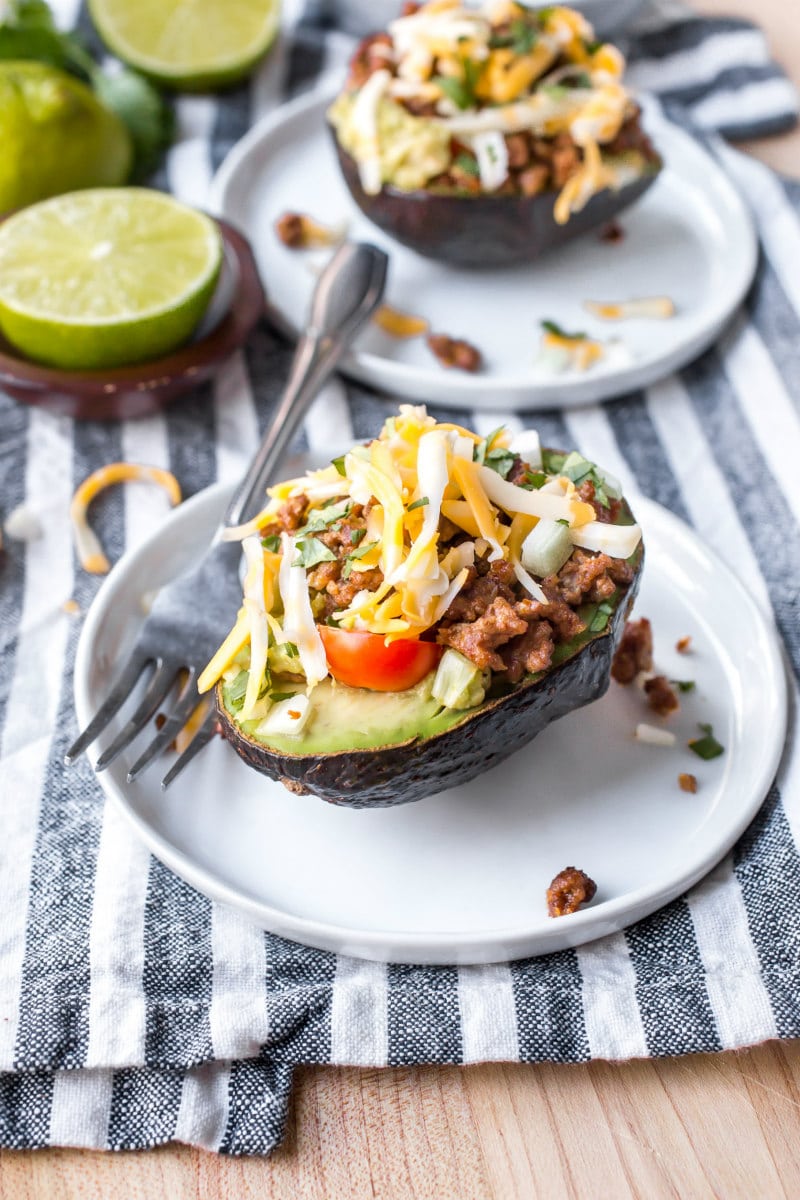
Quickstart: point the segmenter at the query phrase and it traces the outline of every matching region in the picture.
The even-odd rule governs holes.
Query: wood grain
[[[0,1200],[200,1200],[328,1200],[540,1200],[654,1200],[723,1198],[727,1200],[792,1200],[800,1194],[800,1043],[773,1043],[743,1052],[616,1064],[516,1066],[510,1065],[392,1070],[306,1069],[298,1074],[287,1142],[272,1158],[231,1160],[182,1147],[116,1155],[82,1151],[0,1152]],[[775,54],[800,86],[800,20],[793,0],[695,0],[699,12],[750,17],[764,25]],[[800,178],[800,131],[750,144],[749,150],[778,169]]]
[[[174,1200],[256,1200],[307,1200],[382,1197],[393,1200],[546,1200],[706,1198],[792,1200],[800,1193],[800,1043],[772,1043],[743,1052],[616,1064],[510,1066],[506,1065],[391,1070],[307,1069],[299,1073],[287,1142],[271,1159],[227,1159],[181,1147],[115,1155],[71,1150],[0,1153],[0,1200],[133,1200],[161,1196]]]

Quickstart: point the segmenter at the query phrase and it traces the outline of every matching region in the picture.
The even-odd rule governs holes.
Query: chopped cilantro
[[[363,539],[366,534],[366,528],[357,528],[350,531],[350,541],[353,546],[357,546]]]
[[[559,474],[563,465],[567,458],[567,454],[560,452],[543,449],[542,454],[544,470],[553,476]]]
[[[485,442],[487,449],[491,448],[496,438],[505,431],[506,427],[504,424],[495,429],[486,437]]]
[[[568,333],[555,322],[549,319],[545,319],[540,322],[542,328],[547,332],[557,337],[572,340],[585,340],[587,336],[585,332],[576,332]]]
[[[361,559],[370,551],[378,545],[378,541],[373,541],[373,542],[360,546],[352,551],[347,557],[349,559]]]
[[[427,496],[423,496],[408,506],[407,511],[410,512],[414,510],[425,506],[429,504],[429,499]]]
[[[308,536],[296,542],[298,554],[292,565],[307,568],[313,567],[323,562],[334,561],[336,556],[319,539],[312,536]]]
[[[485,457],[485,465],[506,479],[514,464],[515,456],[511,451],[502,448],[488,452]]]
[[[589,89],[592,85],[590,77],[586,71],[576,71],[562,77],[563,82],[567,87],[583,89]]]
[[[569,527],[569,523],[568,519],[563,518],[559,518],[555,522],[566,527]]]
[[[476,106],[475,89],[484,64],[465,57],[461,59],[462,71],[462,78],[451,76],[435,76],[433,81],[459,109],[463,110]]]
[[[539,490],[547,481],[548,477],[543,471],[532,471],[528,470],[520,485],[527,490]]]
[[[485,439],[475,444],[473,451],[473,461],[477,462],[479,465],[483,465],[485,459],[487,448],[487,440]]]
[[[608,508],[610,504],[609,495],[618,499],[618,494],[615,488],[611,487],[603,474],[594,463],[586,459],[579,452],[575,451],[567,456],[562,465],[561,472],[577,486],[588,480],[594,484],[594,498],[604,507]]]
[[[724,753],[724,748],[713,735],[713,727],[709,724],[702,724],[698,726],[705,736],[688,741],[688,747],[702,759],[708,761],[720,756]]]
[[[479,169],[477,161],[473,156],[465,152],[457,154],[455,161],[455,165],[465,173],[477,178],[479,175]]]
[[[280,546],[280,539],[279,535],[272,534],[264,537],[261,540],[262,547],[272,553],[278,553]]]
[[[674,679],[669,682],[682,693],[687,693],[692,691],[695,689],[696,685],[694,680],[680,680]]]
[[[373,549],[379,544],[376,540],[351,551],[347,556],[341,572],[341,577],[345,580],[349,579],[354,567],[354,563],[365,556],[369,551]]]
[[[495,33],[490,37],[489,44],[490,49],[511,48],[515,54],[522,55],[529,54],[538,40],[539,32],[537,27],[524,18],[520,17],[512,20],[507,33]]]
[[[283,646],[285,654],[290,658],[295,658],[299,657],[299,652],[296,644],[289,642],[284,642]]]
[[[306,534],[320,531],[328,527],[348,514],[352,506],[349,499],[339,501],[320,510],[312,511],[306,524],[297,531],[297,536],[302,537]]]
[[[296,694],[295,692],[276,692],[270,693],[270,697],[271,702],[276,703],[282,702],[282,701],[293,698]]]
[[[584,42],[584,48],[588,54],[593,55],[605,44],[601,41],[595,40],[596,41]]]
[[[342,476],[346,475],[344,464],[345,455],[341,455],[332,460],[332,465],[336,467],[338,473]]]

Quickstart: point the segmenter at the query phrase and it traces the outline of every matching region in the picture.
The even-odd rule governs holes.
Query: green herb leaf
[[[569,523],[568,519],[563,518],[559,518],[555,522],[568,528],[570,523]]]
[[[268,551],[276,554],[280,548],[280,536],[272,534],[264,537],[261,540],[262,547]]]
[[[559,474],[568,456],[564,452],[552,451],[545,448],[542,451],[543,467],[546,472],[551,475],[555,475]]]
[[[292,565],[310,568],[327,561],[335,561],[336,556],[319,539],[312,536],[308,536],[296,542],[298,554]]]
[[[548,477],[544,472],[538,471],[527,471],[525,477],[519,485],[526,490],[539,490],[547,481]]]
[[[295,658],[299,657],[299,651],[295,643],[286,642],[282,643],[285,654],[290,658]]]
[[[366,528],[359,528],[351,530],[350,539],[352,546],[358,546],[366,534]]]
[[[294,697],[297,693],[293,692],[274,692],[270,694],[270,701],[274,703],[278,703]]]
[[[338,472],[341,476],[345,476],[346,472],[344,464],[345,455],[342,455],[332,460],[332,465],[335,466]]]
[[[702,759],[708,761],[720,756],[724,753],[724,748],[713,735],[713,727],[709,724],[700,724],[699,728],[704,733],[702,738],[695,739],[688,741],[688,747]]]
[[[407,507],[407,511],[410,512],[414,510],[429,505],[429,498],[426,496],[415,501]]]
[[[297,531],[297,536],[301,537],[308,533],[318,532],[325,529],[348,514],[352,506],[352,502],[348,499],[344,499],[321,509],[312,511],[305,525]]]
[[[575,332],[571,333],[567,332],[555,322],[549,319],[545,319],[540,322],[542,329],[557,337],[575,340],[585,340],[587,336],[585,332]]]
[[[503,478],[506,479],[514,464],[515,456],[512,452],[503,448],[488,452],[485,457],[485,465],[496,472]]]
[[[605,44],[601,41],[595,40],[596,41],[584,42],[584,48],[588,54],[593,55]]]
[[[379,544],[378,541],[374,541],[367,544],[360,546],[352,551],[347,557],[349,559],[357,560],[362,558]]]
[[[131,177],[135,182],[147,179],[156,168],[163,154],[172,142],[174,134],[174,112],[147,78],[128,68],[111,74],[96,68],[91,73],[92,86],[98,98],[121,119],[130,134],[134,149],[134,162]]]
[[[669,682],[682,693],[687,693],[695,690],[696,684],[694,680],[678,680],[674,679]]]
[[[479,169],[477,161],[473,156],[465,152],[461,152],[456,156],[455,165],[465,173],[475,178],[479,177]]]

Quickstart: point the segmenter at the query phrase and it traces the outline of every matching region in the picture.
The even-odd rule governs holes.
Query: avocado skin
[[[662,166],[658,163],[634,182],[616,191],[606,189],[593,196],[581,211],[572,214],[564,226],[557,224],[552,212],[558,192],[550,191],[531,197],[507,195],[453,195],[426,190],[404,191],[386,184],[377,195],[368,195],[362,188],[356,162],[340,145],[333,134],[341,170],[351,195],[365,216],[383,231],[421,255],[458,266],[491,268],[531,262],[553,249],[607,223],[641,197],[654,182]]]
[[[308,791],[329,802],[354,808],[386,807],[415,801],[475,778],[527,744],[552,721],[603,696],[609,687],[611,664],[640,584],[644,553],[641,543],[634,578],[622,596],[605,630],[580,647],[573,656],[547,672],[541,680],[518,687],[507,696],[485,703],[472,715],[466,713],[464,721],[435,736],[372,750],[345,751],[324,755],[285,755],[273,751],[246,736],[232,721],[222,703],[221,683],[216,688],[216,704],[223,734],[246,764],[295,791]]]

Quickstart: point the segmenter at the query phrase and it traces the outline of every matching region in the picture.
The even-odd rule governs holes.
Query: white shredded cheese
[[[256,733],[261,736],[300,736],[307,724],[313,708],[308,696],[301,692],[273,705],[265,719],[257,726]]]
[[[665,747],[673,747],[676,743],[676,738],[675,734],[668,730],[660,728],[644,723],[639,723],[636,727],[635,732],[635,736],[638,741],[646,744]]]
[[[36,514],[26,505],[22,504],[18,506],[9,513],[4,523],[5,533],[10,537],[19,541],[28,542],[40,539],[43,535],[43,528]]]
[[[496,191],[508,177],[508,152],[504,136],[499,131],[488,131],[472,137],[472,146],[478,165],[482,190],[489,192]]]

